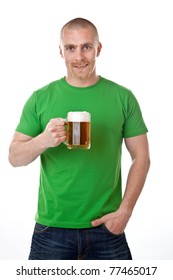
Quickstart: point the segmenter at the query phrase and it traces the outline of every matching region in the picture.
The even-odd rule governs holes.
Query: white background
[[[97,70],[99,74],[131,89],[140,103],[144,118],[149,130],[148,136],[150,144],[151,162],[151,168],[145,186],[126,230],[127,237],[133,256],[134,260],[173,260],[173,176],[172,105],[171,97],[173,93],[173,52],[172,31],[173,23],[171,1],[139,0],[117,0],[98,1],[90,0],[84,1],[78,0],[74,1],[42,0],[5,0],[0,2],[0,120],[1,124],[0,139],[0,170],[1,174],[0,193],[0,260],[27,260],[34,223],[34,216],[36,211],[39,175],[39,159],[27,167],[13,168],[8,162],[8,148],[25,102],[33,91],[65,75],[64,61],[60,58],[58,46],[59,42],[59,31],[66,22],[75,17],[84,17],[92,21],[97,26],[103,47],[102,52],[97,61]],[[130,163],[130,157],[123,148],[123,184],[125,185],[126,176]]]

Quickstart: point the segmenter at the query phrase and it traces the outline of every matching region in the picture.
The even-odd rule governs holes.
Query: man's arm
[[[123,232],[129,220],[135,205],[138,199],[143,188],[150,164],[149,150],[148,145],[147,135],[145,134],[138,136],[125,139],[125,143],[128,150],[130,154],[132,159],[132,163],[129,171],[125,190],[123,198],[119,209],[115,212],[110,213],[92,222],[92,226],[97,226],[104,223],[109,230],[115,234],[119,234]]]
[[[55,147],[66,140],[66,131],[64,126],[65,124],[64,120],[60,118],[56,118],[58,119],[52,119],[48,124],[44,132],[33,138],[27,135],[17,132],[16,131],[14,135],[9,149],[9,161],[13,167],[23,166],[27,165],[33,161],[41,154],[47,149],[50,147]]]

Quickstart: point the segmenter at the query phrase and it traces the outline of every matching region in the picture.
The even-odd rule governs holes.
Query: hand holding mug
[[[65,127],[65,120],[61,118],[54,118],[56,119],[51,119],[47,125],[45,130],[42,135],[43,135],[43,139],[44,143],[47,148],[51,147],[55,147],[62,143],[62,142],[66,141],[67,135],[67,133]]]
[[[42,134],[42,138],[41,141],[42,143],[46,148],[55,147],[62,143],[63,142],[66,144],[68,149],[81,149],[86,150],[90,149],[91,143],[91,131],[90,133],[91,127],[91,117],[90,113],[83,111],[85,112],[68,112],[67,117],[66,119],[60,118],[51,119],[47,125],[45,130]]]

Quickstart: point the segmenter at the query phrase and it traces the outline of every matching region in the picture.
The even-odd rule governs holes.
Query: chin
[[[84,74],[86,75],[82,74],[76,74],[78,75],[74,75],[74,78],[81,80],[85,80],[90,76],[88,75]]]

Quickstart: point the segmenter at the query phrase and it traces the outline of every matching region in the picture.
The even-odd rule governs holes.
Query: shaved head
[[[98,32],[96,27],[93,23],[86,19],[82,18],[77,18],[73,19],[66,23],[62,28],[60,34],[60,41],[63,41],[63,33],[66,28],[68,29],[72,29],[89,28],[89,27],[93,29],[94,33],[95,33],[96,41],[99,42],[99,37]]]

